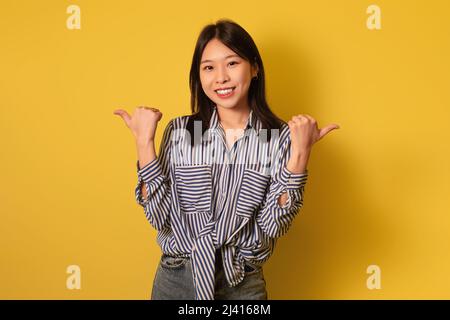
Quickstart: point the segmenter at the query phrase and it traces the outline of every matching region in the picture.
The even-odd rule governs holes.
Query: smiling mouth
[[[234,91],[236,87],[232,87],[228,88],[219,90],[216,90],[214,91],[220,95],[225,95],[230,93]]]

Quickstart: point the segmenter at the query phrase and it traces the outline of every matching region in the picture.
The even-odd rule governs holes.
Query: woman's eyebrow
[[[240,56],[236,54],[232,54],[227,56],[224,58],[224,60],[229,58],[232,57],[238,57]],[[211,60],[204,60],[200,63],[202,64],[208,62],[214,62]]]

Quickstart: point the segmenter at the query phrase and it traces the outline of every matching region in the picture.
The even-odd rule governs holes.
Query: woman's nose
[[[229,80],[229,76],[226,70],[227,69],[219,68],[217,73],[217,77],[216,81],[219,83],[221,83],[225,82]]]

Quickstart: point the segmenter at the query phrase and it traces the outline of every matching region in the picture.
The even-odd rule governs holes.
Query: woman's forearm
[[[147,165],[148,164],[156,158],[156,153],[154,143],[154,141],[147,141],[143,143],[136,141],[137,152],[138,156],[139,166],[140,169]],[[144,183],[141,183],[141,190],[142,198],[145,199],[147,198],[147,192]]]
[[[305,173],[309,158],[310,154],[310,151],[306,151],[302,152],[298,153],[300,154],[293,153],[290,158],[286,166],[286,167],[291,173],[296,174],[300,174]]]
[[[291,156],[286,166],[287,170],[294,174],[301,174],[306,172],[307,164],[309,159],[310,153],[310,151],[306,150],[305,151],[298,154],[294,152]],[[278,204],[281,206],[285,205],[287,201],[288,197],[288,196],[287,192],[283,192],[278,199]]]

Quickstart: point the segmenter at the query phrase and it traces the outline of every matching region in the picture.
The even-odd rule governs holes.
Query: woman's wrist
[[[139,162],[139,167],[142,168],[156,158],[156,153],[153,141],[140,142],[136,141],[137,150],[137,154]]]
[[[135,140],[137,146],[140,147],[144,147],[149,145],[154,144],[154,138],[150,138],[146,137],[142,138],[141,137],[137,137]]]
[[[306,170],[310,154],[310,150],[308,148],[307,150],[297,151],[292,152],[289,160],[287,164],[286,169],[292,173],[297,174],[301,174],[306,172]]]

